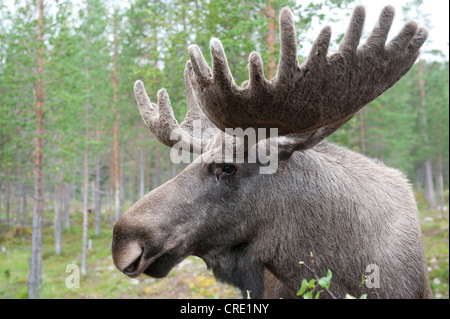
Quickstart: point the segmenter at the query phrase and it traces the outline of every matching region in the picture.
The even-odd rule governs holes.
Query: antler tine
[[[276,75],[272,81],[279,81],[280,76],[284,76],[285,80],[289,81],[289,77],[292,77],[299,65],[297,55],[297,38],[295,29],[294,24],[292,11],[287,6],[281,10],[280,15],[279,21],[280,27],[280,53],[279,62]]]
[[[297,134],[316,131],[321,128],[329,127],[319,132],[332,132],[338,123],[343,124],[365,105],[376,98],[393,85],[411,68],[419,54],[419,50],[428,36],[425,28],[418,28],[415,22],[408,23],[392,41],[386,45],[386,39],[394,17],[394,7],[388,6],[383,9],[376,25],[364,45],[359,45],[365,18],[365,10],[363,6],[357,6],[353,12],[349,26],[337,53],[327,56],[331,33],[330,27],[323,28],[313,45],[308,57],[302,65],[298,66],[295,29],[291,10],[284,8],[280,13],[280,59],[276,76],[270,82],[264,77],[262,61],[258,53],[252,52],[249,57],[249,81],[245,81],[241,89],[234,83],[220,42],[215,39],[210,43],[214,70],[210,70],[198,46],[190,46],[189,52],[193,67],[189,75],[199,105],[208,118],[220,129],[240,127],[244,129],[251,127],[256,128],[270,128],[277,127],[279,135]]]
[[[194,79],[193,83],[197,83],[200,85],[206,86],[212,83],[212,76],[211,71],[200,49],[197,45],[192,45],[188,47],[188,51],[192,65],[192,70],[195,72],[196,76]]]
[[[309,54],[308,61],[312,61],[314,64],[325,65],[327,61],[327,57],[328,49],[330,44],[331,36],[331,27],[327,26],[323,28],[313,44]]]
[[[386,6],[380,14],[378,21],[369,36],[364,46],[377,49],[383,49],[388,36],[389,31],[392,25],[393,20],[395,15],[395,9],[391,6]]]
[[[200,154],[202,149],[206,143],[198,139],[193,137],[180,126],[174,115],[167,92],[163,89],[159,90],[157,94],[157,105],[151,102],[145,90],[143,82],[138,80],[135,83],[134,91],[139,109],[144,122],[148,128],[160,142],[170,147],[174,146],[177,142],[184,149],[188,151]],[[189,121],[188,115],[187,120]]]
[[[349,26],[341,43],[339,47],[339,52],[344,53],[356,53],[362,33],[363,28],[365,19],[365,8],[362,6],[358,6],[354,9]]]
[[[227,57],[226,56],[221,42],[216,38],[211,38],[210,44],[212,55],[212,61],[213,75],[218,83],[225,88],[235,88],[237,87],[235,83],[228,65]]]
[[[197,139],[202,139],[202,134],[204,130],[209,129],[211,133],[218,133],[219,131],[209,119],[205,115],[198,104],[195,94],[193,90],[192,85],[189,74],[193,68],[191,61],[187,60],[184,75],[184,79],[186,91],[187,110],[188,110],[185,118],[180,127],[188,132],[192,136]],[[194,121],[198,121],[201,126],[201,130],[194,130]]]

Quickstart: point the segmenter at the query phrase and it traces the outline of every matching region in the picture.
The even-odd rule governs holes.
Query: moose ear
[[[288,160],[292,155],[296,151],[303,151],[309,149],[313,147],[322,141],[326,137],[321,134],[316,131],[312,133],[298,134],[292,134],[282,137],[278,137],[278,159],[281,161]]]
[[[289,159],[295,151],[308,149],[306,142],[308,138],[311,134],[304,134],[305,136],[301,137],[297,135],[292,135],[273,137],[262,140],[258,143],[256,145],[254,150],[257,150],[257,156],[261,174],[273,174],[287,168],[286,164],[289,160]],[[252,150],[246,154],[248,162],[252,163],[250,156],[254,156]]]
[[[277,139],[278,155],[278,159],[280,162],[288,160],[296,150],[298,142],[294,139],[289,136],[283,136],[285,137],[280,137]]]
[[[294,151],[303,151],[312,148],[321,142],[327,137],[332,134],[338,129],[346,122],[351,119],[353,115],[349,115],[351,116],[344,117],[343,120],[337,122],[315,130],[311,132],[296,134],[290,134],[285,136],[278,139],[278,156],[279,160],[286,160],[292,155]]]

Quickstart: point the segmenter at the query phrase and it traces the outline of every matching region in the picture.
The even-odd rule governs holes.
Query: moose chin
[[[347,149],[324,141],[363,107],[387,90],[409,71],[419,55],[419,50],[427,38],[427,30],[410,21],[388,44],[386,39],[394,17],[394,9],[388,6],[383,9],[377,23],[364,44],[359,44],[365,17],[365,7],[356,6],[348,28],[337,52],[328,56],[331,33],[330,27],[323,28],[314,43],[307,59],[300,65],[297,58],[297,45],[292,13],[288,7],[280,12],[280,57],[276,75],[271,81],[264,77],[262,59],[258,53],[251,52],[248,63],[249,80],[237,86],[231,74],[221,41],[211,39],[212,68],[208,66],[198,46],[190,45],[184,76],[187,98],[187,116],[181,124],[176,120],[166,91],[162,88],[157,95],[157,105],[151,102],[140,80],[135,83],[135,94],[140,112],[146,125],[160,142],[170,147],[175,146],[200,155],[176,177],[147,194],[122,215],[114,226],[112,254],[116,267],[127,276],[136,277],[142,274],[158,278],[166,276],[174,266],[188,256],[193,255],[202,258],[217,279],[240,288],[245,298],[249,289],[252,298],[295,298],[303,279],[312,276],[299,262],[307,259],[313,251],[315,271],[322,277],[331,269],[333,295],[340,299],[346,295],[388,298],[432,298],[417,208],[410,183],[401,172]],[[250,140],[227,134],[237,128],[258,130],[276,128],[279,135]],[[267,151],[275,143],[277,150],[277,167],[269,174],[261,174],[261,169],[268,163],[253,155],[250,161],[248,155]],[[376,288],[360,285],[362,276],[370,265],[380,271]],[[243,161],[222,151],[231,145],[231,150],[244,149]],[[211,133],[207,139],[193,129],[194,120]],[[176,138],[170,137],[176,131]]]

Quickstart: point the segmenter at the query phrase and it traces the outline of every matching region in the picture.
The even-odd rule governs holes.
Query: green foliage
[[[154,101],[158,90],[164,86],[169,92],[176,117],[181,121],[186,113],[183,73],[185,63],[188,59],[187,48],[190,44],[198,44],[210,63],[209,42],[212,36],[221,39],[228,57],[231,70],[238,84],[248,78],[247,59],[252,50],[260,51],[266,68],[268,61],[267,39],[269,18],[266,11],[267,1],[206,1],[202,0],[182,1],[154,1],[132,0],[116,9],[119,86],[120,143],[123,154],[133,154],[135,147],[149,146],[152,150],[156,143],[154,139],[149,140],[136,106],[133,91],[133,83],[138,79],[144,80],[150,98]],[[112,12],[109,5],[97,0],[87,0],[77,3],[65,0],[47,3],[52,9],[47,12],[44,44],[46,65],[44,77],[45,95],[45,156],[44,167],[47,179],[53,180],[56,175],[53,167],[60,167],[65,179],[70,180],[83,160],[80,150],[86,143],[84,114],[86,102],[90,105],[90,150],[92,158],[103,158],[109,154],[112,143],[113,104],[112,99]],[[417,167],[429,153],[435,155],[439,148],[442,153],[445,185],[448,183],[449,132],[448,113],[448,62],[433,62],[423,61],[426,91],[426,128],[422,127],[418,69],[417,65],[390,90],[363,109],[367,155],[380,159],[406,173],[411,180],[416,180]],[[0,8],[2,20],[0,32],[0,163],[2,171],[15,168],[19,163],[22,172],[31,172],[34,130],[34,85],[36,69],[36,43],[35,38],[36,18],[32,13],[32,0],[16,1],[13,11],[4,5]],[[308,1],[299,3],[291,0],[275,0],[270,3],[277,16],[282,7],[290,6],[294,13],[299,47],[314,40],[305,37],[314,21],[334,21],[350,11],[349,0]],[[360,150],[359,119],[355,117],[329,139],[356,150]],[[421,3],[411,3],[406,7],[405,16],[409,11],[416,20],[416,8]],[[430,142],[425,144],[421,132],[425,129]],[[133,165],[125,167],[125,174],[130,173]],[[124,162],[131,163],[133,158],[127,157]],[[31,176],[22,176],[26,181]]]
[[[327,292],[332,298],[336,298],[329,290],[331,283],[332,275],[332,271],[328,269],[325,277],[318,278],[314,268],[307,267],[302,261],[300,264],[305,265],[306,268],[311,271],[315,278],[309,280],[303,279],[300,289],[296,295],[301,296],[305,299],[319,299],[322,293]],[[356,299],[356,298],[347,293],[344,299]],[[363,294],[357,299],[367,299],[367,294]],[[311,259],[311,264],[315,263]],[[321,288],[323,290],[317,290]]]
[[[266,10],[269,1],[206,1],[202,0],[182,1],[155,1],[131,0],[116,10],[118,56],[120,143],[126,161],[125,175],[132,171],[134,147],[148,146],[153,150],[157,142],[148,137],[135,104],[132,84],[138,79],[144,80],[150,98],[154,101],[158,90],[163,87],[169,91],[176,118],[181,121],[186,113],[183,71],[188,56],[187,47],[194,43],[199,45],[210,63],[209,42],[212,36],[221,39],[228,57],[231,70],[238,84],[248,78],[247,59],[252,50],[260,51],[266,68],[269,60],[267,45],[268,24],[271,19]],[[55,8],[47,12],[44,44],[46,65],[44,77],[45,95],[45,155],[44,168],[47,179],[52,180],[57,175],[54,168],[59,167],[67,181],[79,174],[74,174],[83,161],[81,151],[86,143],[85,128],[85,105],[89,102],[90,156],[99,160],[108,156],[112,143],[113,104],[112,99],[112,9],[100,0],[86,0],[76,4],[66,0],[59,0],[56,5],[50,1],[47,6]],[[392,88],[364,109],[364,120],[367,155],[383,160],[389,165],[399,168],[414,181],[418,166],[428,154],[434,154],[441,149],[444,167],[448,167],[449,132],[448,113],[448,63],[423,61],[426,91],[426,129],[430,142],[423,142],[420,97],[417,66]],[[13,12],[5,5],[0,8],[3,26],[0,31],[0,163],[2,172],[20,166],[22,172],[31,172],[34,130],[34,87],[36,68],[36,43],[35,38],[36,18],[32,13],[32,0],[16,1]],[[277,16],[282,7],[290,6],[294,13],[299,47],[314,40],[305,37],[314,21],[335,20],[344,13],[350,13],[350,0],[307,1],[299,3],[291,0],[277,0],[270,3]],[[360,151],[359,119],[355,117],[329,139]],[[412,14],[418,4],[411,4],[408,9]],[[444,174],[445,183],[448,183],[448,173]],[[26,181],[31,176],[22,176]]]
[[[331,270],[328,270],[326,276],[318,279],[314,279],[314,278],[309,280],[303,279],[300,289],[297,293],[297,296],[301,296],[305,299],[319,299],[321,294],[326,290],[330,289],[332,274]],[[325,289],[316,291],[316,289],[319,289],[321,288]]]
[[[318,282],[319,286],[325,289],[329,289],[331,283],[332,273],[328,268],[327,275],[328,276],[320,278]]]

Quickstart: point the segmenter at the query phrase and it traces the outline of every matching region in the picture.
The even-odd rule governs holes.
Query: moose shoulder
[[[324,28],[315,42],[308,59],[298,66],[295,34],[291,11],[285,7],[280,14],[280,39],[281,49],[277,75],[270,82],[263,77],[261,57],[253,52],[249,58],[249,80],[239,87],[234,84],[221,43],[216,39],[211,40],[212,70],[208,67],[198,47],[191,45],[185,71],[188,114],[181,125],[175,120],[166,90],[159,90],[157,106],[150,101],[141,81],[135,83],[135,93],[140,111],[146,125],[159,141],[169,146],[179,145],[185,150],[201,154],[182,173],[143,197],[121,216],[114,228],[112,250],[114,263],[120,271],[131,277],[143,274],[158,278],[166,276],[174,266],[190,254],[202,258],[218,279],[239,287],[245,296],[248,289],[252,298],[294,298],[303,279],[312,275],[298,263],[314,252],[315,270],[324,276],[329,268],[333,273],[332,286],[333,294],[342,299],[347,293],[356,296],[366,293],[373,297],[368,287],[359,283],[368,266],[375,264],[380,273],[376,294],[382,298],[431,298],[431,293],[416,203],[409,183],[402,173],[352,151],[323,141],[347,121],[360,109],[398,81],[412,66],[428,33],[413,22],[408,23],[390,43],[385,43],[394,15],[393,7],[385,7],[378,22],[364,45],[359,46],[365,12],[360,5],[354,11],[349,27],[337,53],[327,56],[331,29]],[[229,144],[230,135],[225,133],[227,128],[277,128],[279,135],[251,143],[237,136],[233,145],[243,145],[246,155],[243,162],[226,156],[219,150]],[[274,143],[277,147],[277,169],[271,174],[260,174],[260,168],[267,165],[258,159],[250,162],[248,154],[261,152]],[[202,127],[215,133],[207,140],[193,130],[194,120],[201,120]],[[170,137],[175,130],[179,133],[175,139]]]

